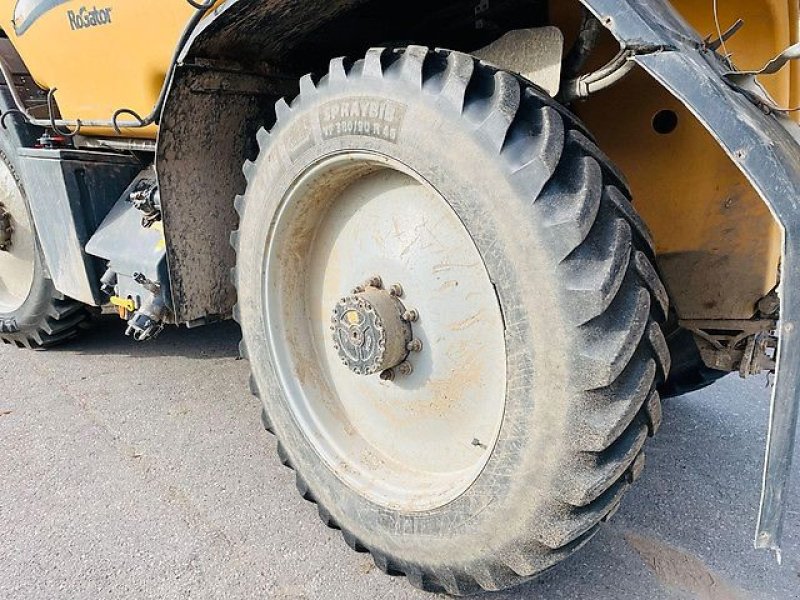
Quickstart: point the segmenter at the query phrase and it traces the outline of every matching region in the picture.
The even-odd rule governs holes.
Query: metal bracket
[[[714,39],[710,37],[705,40],[705,47],[712,51],[716,51],[720,48],[738,32],[744,25],[744,20],[738,19],[729,29],[722,33],[718,38]]]
[[[775,319],[756,319],[752,320],[681,320],[680,325],[694,334],[703,360],[708,367],[723,371],[738,371],[742,379],[766,371],[771,372],[775,370],[775,356],[777,344],[775,333],[778,324]]]
[[[766,107],[771,111],[782,113],[796,112],[800,107],[788,108],[779,106],[757,79],[759,75],[771,75],[779,72],[791,61],[800,59],[800,42],[789,47],[772,59],[760,69],[756,70],[742,71],[737,70],[729,71],[723,74],[724,80],[742,92],[758,104]]]

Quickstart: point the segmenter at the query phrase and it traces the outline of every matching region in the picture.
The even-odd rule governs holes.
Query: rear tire
[[[338,58],[319,82],[305,76],[296,100],[277,104],[277,122],[270,134],[260,131],[258,160],[246,164],[247,192],[235,202],[241,225],[231,238],[238,257],[234,280],[240,297],[235,314],[243,329],[242,353],[252,364],[251,388],[264,402],[264,425],[278,437],[281,461],[295,470],[301,495],[317,504],[324,523],[339,530],[352,549],[370,552],[377,566],[388,574],[403,574],[420,589],[462,595],[511,587],[553,566],[585,544],[618,508],[621,498],[643,469],[645,439],[657,431],[661,418],[658,388],[671,366],[661,326],[668,311],[668,297],[656,271],[651,237],[632,207],[623,178],[597,148],[577,119],[531,84],[460,53],[413,47],[395,51],[375,49],[354,64]],[[337,385],[345,367],[329,358],[326,339],[314,337],[320,313],[310,299],[319,284],[312,261],[327,209],[378,169],[405,172],[443,198],[466,230],[494,289],[501,318],[504,392],[487,394],[484,403],[502,403],[501,418],[493,438],[462,439],[461,453],[480,453],[485,459],[467,487],[455,479],[446,501],[417,506],[376,493],[399,458],[375,451],[380,460],[365,467],[359,457],[346,454],[347,437],[337,438],[342,460],[331,460],[325,450],[340,425],[307,415],[341,406],[363,409],[338,414],[351,438],[367,439],[371,432],[358,429],[361,417],[372,407],[403,401],[402,390],[425,390],[426,400],[414,399],[420,431],[445,414],[439,450],[420,434],[420,453],[448,456],[450,431],[460,427],[460,389],[482,375],[481,350],[490,364],[496,357],[490,337],[464,346],[463,367],[431,385],[421,380],[371,381],[376,398],[344,396]],[[458,329],[444,315],[442,324],[422,312],[414,331],[428,336],[419,361]],[[431,269],[427,286],[405,292],[421,303],[447,286],[458,289],[458,272]],[[309,182],[310,173],[336,156],[352,156],[350,171]],[[284,233],[282,227],[298,227],[286,214],[306,219],[313,209],[322,215],[305,229]],[[379,225],[363,234],[364,255],[384,256],[368,245],[385,231]],[[468,256],[440,256],[441,269],[475,262]],[[349,268],[346,260],[321,271],[335,278]],[[375,485],[358,487],[359,470],[368,470]],[[400,250],[386,256],[387,272],[403,259]],[[346,296],[358,281],[341,281],[338,293]],[[452,236],[441,221],[428,223],[443,236]],[[465,297],[451,295],[454,312]],[[398,237],[403,233],[403,219],[397,219]]]
[[[12,230],[10,243],[6,250],[0,250],[0,341],[26,348],[44,348],[56,345],[75,337],[89,316],[85,305],[67,298],[55,290],[45,264],[31,216],[27,198],[13,161],[16,155],[12,140],[4,138],[0,144],[0,206],[7,215],[8,222]]]

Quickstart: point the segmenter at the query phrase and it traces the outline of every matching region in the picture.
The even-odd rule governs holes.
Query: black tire
[[[666,336],[672,360],[672,366],[668,379],[659,389],[662,399],[673,398],[703,389],[710,386],[729,373],[705,366],[693,335],[685,329],[675,326]]]
[[[278,437],[281,462],[295,470],[302,497],[316,503],[324,523],[339,530],[352,549],[370,552],[377,566],[390,575],[402,574],[421,589],[460,595],[511,587],[553,566],[585,544],[618,508],[621,498],[642,470],[644,441],[658,429],[661,417],[658,387],[670,369],[669,352],[660,326],[668,311],[668,297],[653,265],[654,253],[650,235],[630,203],[624,179],[598,149],[578,120],[531,83],[460,53],[413,47],[401,50],[374,49],[356,63],[333,59],[329,73],[316,82],[308,75],[301,82],[301,94],[289,104],[279,101],[273,131],[259,133],[260,156],[244,168],[249,187],[236,203],[241,225],[231,238],[238,257],[234,277],[240,298],[235,314],[243,329],[242,353],[252,364],[251,388],[264,402],[263,424]],[[272,367],[267,332],[261,317],[263,254],[274,214],[291,182],[318,158],[345,150],[367,150],[388,155],[420,172],[448,201],[470,231],[496,287],[505,319],[508,372],[505,416],[497,445],[481,475],[463,495],[441,508],[423,513],[403,513],[374,505],[351,490],[320,460],[292,417]],[[295,124],[319,123],[318,111],[326,101],[367,96],[390,99],[407,107],[397,143],[369,135],[347,135],[325,140],[316,126],[312,143],[297,149]]]
[[[0,312],[0,339],[3,343],[16,345],[21,348],[47,348],[64,342],[76,336],[85,324],[89,315],[85,305],[65,297],[55,289],[46,266],[38,241],[34,240],[35,245],[33,282],[27,297],[20,307],[11,312]],[[27,197],[15,167],[16,153],[13,136],[6,135],[0,139],[0,158],[12,174],[25,202],[28,218],[32,221]]]

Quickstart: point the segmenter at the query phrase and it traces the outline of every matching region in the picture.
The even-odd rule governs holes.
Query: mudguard
[[[581,0],[619,40],[622,46],[634,52],[633,60],[683,103],[707,129],[752,184],[781,226],[783,237],[780,294],[781,308],[777,372],[772,397],[760,513],[755,542],[756,547],[774,550],[780,558],[780,544],[785,508],[785,495],[790,474],[798,417],[798,393],[800,386],[800,240],[800,146],[793,135],[798,126],[778,113],[767,113],[724,80],[727,68],[665,0]]]

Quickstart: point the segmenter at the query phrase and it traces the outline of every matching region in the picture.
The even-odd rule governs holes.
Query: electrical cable
[[[11,70],[4,59],[0,56],[0,70],[7,83],[16,107],[0,115],[0,125],[5,128],[5,117],[11,113],[21,115],[28,124],[43,127],[49,127],[60,135],[71,138],[78,134],[82,127],[112,127],[118,135],[123,128],[141,128],[158,122],[179,59],[192,33],[207,11],[215,5],[218,0],[209,0],[204,3],[199,3],[194,0],[185,0],[190,5],[196,9],[184,28],[179,39],[155,106],[147,117],[141,118],[133,109],[123,108],[116,110],[110,120],[67,120],[55,118],[55,106],[53,96],[57,88],[48,90],[47,103],[49,114],[47,119],[35,118],[27,109],[14,84]],[[121,122],[117,119],[125,113],[137,120]],[[62,132],[58,127],[75,127],[73,131]]]

